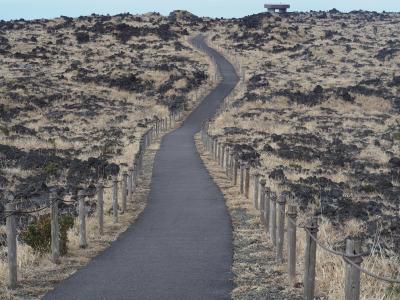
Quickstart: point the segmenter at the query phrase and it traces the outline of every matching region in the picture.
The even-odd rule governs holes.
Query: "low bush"
[[[50,252],[51,246],[51,219],[49,214],[38,217],[38,221],[34,224],[29,225],[21,234],[21,240],[32,248],[40,253]],[[68,250],[68,240],[67,233],[69,229],[73,227],[74,221],[73,217],[69,215],[60,216],[60,254],[65,255]]]

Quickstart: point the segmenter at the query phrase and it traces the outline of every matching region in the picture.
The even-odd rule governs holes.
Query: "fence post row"
[[[16,230],[15,209],[16,207],[14,203],[8,203],[5,210],[7,218],[6,219],[7,241],[7,256],[8,260],[9,278],[8,286],[12,289],[16,288],[17,284],[17,243]]]
[[[304,270],[304,278],[303,282],[304,286],[304,300],[314,300],[315,278],[316,256],[316,243],[314,239],[309,235],[308,230],[316,239],[318,231],[318,221],[316,218],[312,218],[312,219],[306,227],[307,231],[306,231],[306,242]]]
[[[172,121],[176,122],[176,114],[173,114],[173,119],[171,115],[163,120],[163,123],[156,121],[154,125],[142,136],[139,147],[139,151],[136,155],[134,162],[134,168],[130,168],[128,173],[123,172],[122,189],[122,211],[126,210],[127,194],[130,201],[133,197],[133,193],[142,164],[144,152],[153,141],[154,135],[159,135],[161,124],[164,128],[168,128],[168,119],[169,121],[169,128],[172,128]],[[13,289],[17,288],[18,278],[17,247],[16,203],[8,202],[5,206],[7,246],[8,276],[8,288]],[[49,196],[51,241],[51,259],[55,264],[60,264],[60,228],[59,203],[57,191],[51,191]],[[84,190],[79,190],[77,194],[78,202],[79,238],[79,248],[86,248],[88,244],[87,241],[86,218],[87,211],[85,204],[86,195]],[[97,193],[97,214],[99,229],[99,234],[103,236],[104,230],[104,186],[102,182],[98,182],[96,187]],[[116,177],[113,178],[112,193],[113,215],[114,224],[118,222],[118,181]],[[209,142],[211,142],[211,137],[207,136]],[[180,118],[180,111],[178,118]]]
[[[51,248],[52,260],[55,264],[59,264],[60,262],[60,238],[59,233],[60,235],[59,224],[58,205],[57,192],[53,190],[50,194],[50,200],[49,198],[51,205],[50,215],[51,221]]]

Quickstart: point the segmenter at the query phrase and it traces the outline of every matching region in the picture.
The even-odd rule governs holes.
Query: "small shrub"
[[[6,127],[0,127],[0,130],[5,136],[9,136],[10,132],[8,128]]]
[[[55,175],[57,174],[58,166],[56,163],[53,162],[49,162],[51,163],[46,164],[44,168],[44,170],[46,174],[52,176],[50,175]]]
[[[393,134],[393,139],[396,141],[400,141],[400,132],[397,132]]]
[[[31,247],[36,251],[40,253],[45,253],[50,252],[51,248],[51,222],[50,215],[45,215],[39,217],[38,221],[34,224],[29,225],[21,234],[21,240],[25,243]],[[60,222],[60,255],[66,255],[68,251],[68,239],[67,234],[69,229],[73,228],[74,221],[73,217],[69,215],[60,216],[59,222]]]
[[[367,184],[362,186],[361,187],[361,191],[365,192],[366,193],[372,193],[376,191],[375,187],[369,184]]]
[[[88,43],[90,41],[90,37],[88,33],[84,32],[77,32],[76,34],[75,32],[76,39],[79,44],[86,43]]]
[[[40,253],[45,253],[50,251],[51,243],[51,230],[50,215],[45,215],[39,217],[38,221],[34,224],[29,225],[26,230],[21,233],[21,238],[23,242],[24,242]]]

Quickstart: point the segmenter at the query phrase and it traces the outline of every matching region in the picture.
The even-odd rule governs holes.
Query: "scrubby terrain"
[[[333,10],[328,12],[293,13],[281,15],[265,13],[238,19],[202,19],[187,13],[175,12],[168,17],[152,14],[137,16],[126,14],[111,17],[94,15],[75,19],[66,17],[50,20],[0,22],[0,200],[0,215],[4,211],[5,194],[10,192],[18,199],[27,199],[31,207],[45,204],[48,187],[57,186],[61,195],[74,194],[78,186],[116,174],[128,165],[137,150],[139,138],[152,121],[184,108],[190,111],[201,86],[210,85],[210,64],[204,56],[190,47],[187,37],[201,31],[210,35],[213,45],[221,49],[245,71],[245,82],[209,124],[210,133],[231,146],[239,159],[248,163],[267,180],[267,187],[277,194],[288,192],[292,201],[298,205],[302,224],[312,215],[322,216],[321,239],[331,248],[343,250],[346,237],[362,238],[364,250],[373,249],[373,255],[365,264],[370,270],[389,277],[395,277],[400,255],[400,151],[400,36],[400,14],[357,11],[345,14]],[[249,240],[256,246],[257,258],[252,261],[258,273],[239,261],[233,271],[246,269],[246,273],[236,275],[234,297],[238,299],[251,299],[268,290],[269,279],[261,287],[256,284],[269,268],[263,264],[257,247],[267,243],[260,233],[254,212],[238,199],[230,199],[228,203],[240,203],[242,223],[249,218],[251,224],[238,231],[242,239],[248,227],[256,232]],[[342,263],[318,253],[319,260],[325,260],[327,265],[317,265],[317,288],[319,296],[337,299],[341,297]],[[364,299],[396,299],[398,292],[393,286],[362,282]],[[241,253],[249,253],[246,245],[235,245],[235,255],[246,262]],[[298,291],[290,291],[290,295],[299,295]]]
[[[245,85],[236,97],[230,99],[210,126],[210,132],[220,140],[231,146],[239,159],[248,163],[267,180],[267,185],[274,193],[289,192],[292,200],[299,206],[302,222],[315,214],[321,216],[329,230],[325,237],[326,242],[333,248],[342,249],[347,237],[362,238],[364,249],[372,249],[385,257],[399,257],[400,219],[399,211],[400,139],[400,74],[398,70],[400,63],[400,14],[357,12],[345,14],[333,10],[329,12],[295,13],[284,15],[259,14],[241,19],[216,22],[211,40],[244,68],[246,75]],[[388,265],[386,275],[397,275],[390,272],[397,269]],[[325,280],[333,279],[328,272]]]
[[[74,19],[66,17],[50,20],[0,22],[0,79],[0,154],[1,160],[0,179],[1,193],[11,190],[16,198],[26,198],[39,197],[47,193],[47,187],[53,185],[64,186],[66,194],[73,192],[76,187],[89,181],[118,173],[120,169],[133,159],[141,133],[156,119],[160,119],[180,109],[190,109],[195,99],[194,94],[209,78],[209,65],[205,57],[192,49],[187,42],[189,31],[178,23],[174,14],[169,18],[154,14],[139,16],[125,14],[112,17],[96,15]],[[4,208],[0,203],[0,214]]]
[[[18,20],[6,22],[0,21],[0,258],[0,298],[36,298],[51,289],[52,285],[72,273],[109,244],[134,221],[146,204],[145,186],[141,186],[135,194],[135,201],[121,217],[119,224],[113,224],[111,217],[111,190],[107,189],[104,194],[105,226],[104,235],[99,235],[95,217],[96,197],[87,199],[89,249],[79,249],[77,220],[68,234],[68,255],[63,257],[60,265],[53,264],[46,253],[41,253],[27,245],[24,237],[28,224],[35,224],[37,233],[32,244],[49,237],[49,224],[41,226],[40,215],[48,216],[49,209],[40,210],[48,206],[50,190],[56,189],[59,197],[64,200],[59,206],[61,215],[77,216],[76,190],[84,188],[94,197],[95,185],[100,179],[106,182],[111,176],[120,175],[130,167],[138,150],[141,137],[156,121],[182,111],[184,116],[196,105],[202,93],[211,88],[215,70],[206,56],[191,46],[189,39],[198,33],[202,21],[188,13],[174,12],[168,18],[155,13],[140,15],[123,14],[115,16],[102,16],[94,15],[76,18],[62,17],[50,20]],[[7,273],[7,255],[4,212],[4,204],[10,201],[18,202],[18,208],[26,211],[41,210],[36,213],[17,215],[18,243],[18,257],[20,289],[15,292],[6,291]],[[151,171],[152,158],[144,166]]]

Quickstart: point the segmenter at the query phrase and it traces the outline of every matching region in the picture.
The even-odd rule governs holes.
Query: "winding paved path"
[[[161,299],[187,300],[202,299],[208,300],[217,299],[230,299],[230,293],[233,287],[231,268],[233,254],[231,224],[222,194],[211,178],[198,155],[194,141],[194,134],[200,130],[202,122],[214,115],[219,104],[231,91],[238,82],[238,78],[231,64],[218,53],[206,45],[201,37],[195,37],[194,43],[201,46],[207,54],[214,57],[224,79],[216,89],[211,92],[186,120],[180,128],[165,136],[155,159],[151,188],[147,206],[138,220],[107,249],[95,258],[86,266],[61,283],[51,292],[46,295],[44,299],[69,300],[76,300]]]

